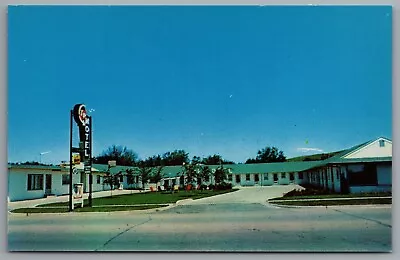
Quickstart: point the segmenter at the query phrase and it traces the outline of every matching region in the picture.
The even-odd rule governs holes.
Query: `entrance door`
[[[47,195],[51,194],[52,184],[52,175],[50,174],[46,174],[45,183],[45,194]]]
[[[273,178],[274,182],[278,182],[278,174],[273,174]]]

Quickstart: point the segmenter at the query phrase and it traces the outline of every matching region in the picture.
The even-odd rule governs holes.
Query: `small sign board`
[[[85,165],[84,168],[84,172],[88,174],[92,173],[91,172],[91,166],[89,165]]]
[[[111,167],[115,167],[116,165],[116,160],[111,160],[113,161],[108,161],[108,165]]]

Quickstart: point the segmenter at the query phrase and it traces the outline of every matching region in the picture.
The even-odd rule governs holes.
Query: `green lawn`
[[[142,205],[140,206],[118,206],[96,207],[89,207],[79,208],[79,207],[74,209],[74,212],[106,212],[121,211],[144,210],[148,209],[159,208],[169,206],[167,205]],[[37,207],[33,208],[22,208],[11,211],[14,213],[67,213],[68,211],[68,207],[58,207],[54,208],[44,207]]]
[[[201,191],[181,191],[173,193],[155,192],[138,193],[134,194],[118,195],[110,197],[94,198],[92,202],[93,206],[114,205],[127,205],[150,204],[159,204],[174,203],[179,200],[191,198],[192,199],[197,199],[216,195],[231,192],[239,190],[237,189],[233,189],[231,190],[213,191],[209,190]],[[56,203],[44,204],[36,207],[68,207],[68,202],[64,202],[62,203]],[[83,204],[87,205],[88,201],[86,199]]]
[[[311,199],[316,199],[335,198],[346,198],[365,197],[390,197],[393,195],[390,193],[361,193],[357,194],[339,194],[319,195],[314,195],[294,196],[288,196],[270,199],[269,201],[280,200],[292,200]]]
[[[390,198],[383,198],[381,199],[364,199],[350,200],[352,199],[346,200],[337,200],[315,201],[294,201],[276,202],[270,201],[272,205],[273,204],[280,205],[307,206],[326,206],[347,205],[359,205],[380,204],[392,204],[392,199]]]

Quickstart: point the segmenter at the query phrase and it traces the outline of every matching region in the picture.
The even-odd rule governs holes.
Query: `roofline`
[[[343,158],[350,155],[355,153],[371,145],[375,142],[381,139],[383,139],[391,143],[392,145],[392,141],[389,139],[385,137],[378,137],[378,138],[371,140],[354,149],[355,150],[351,150],[345,154],[339,157]]]

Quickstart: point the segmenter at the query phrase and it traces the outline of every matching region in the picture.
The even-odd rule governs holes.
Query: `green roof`
[[[52,165],[34,165],[16,164],[8,164],[8,169],[14,168],[15,169],[29,169],[46,170],[55,170],[59,171],[60,170],[64,171],[64,168],[61,167],[57,165],[56,166]]]

